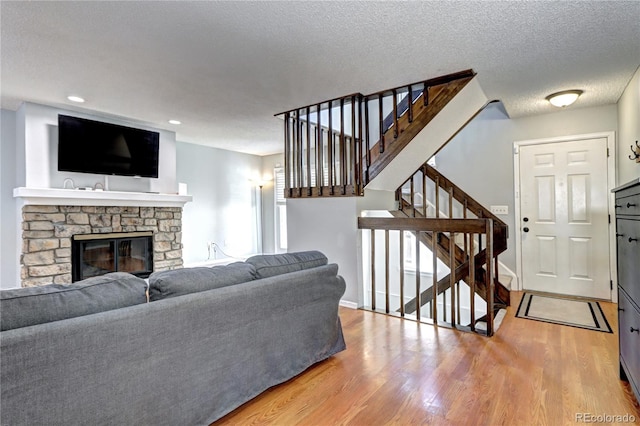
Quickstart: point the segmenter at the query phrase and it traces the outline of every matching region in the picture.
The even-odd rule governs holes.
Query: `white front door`
[[[524,289],[578,296],[611,300],[609,261],[609,230],[607,178],[607,138],[595,138],[581,140],[521,146],[519,155],[520,183],[520,222],[519,227],[522,251],[522,276]]]

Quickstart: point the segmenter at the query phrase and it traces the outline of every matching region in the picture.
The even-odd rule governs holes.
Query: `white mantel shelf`
[[[58,205],[81,206],[116,206],[139,207],[182,207],[194,198],[190,195],[184,195],[114,191],[101,191],[48,188],[32,188],[20,187],[13,190],[14,197],[22,201],[23,205]]]

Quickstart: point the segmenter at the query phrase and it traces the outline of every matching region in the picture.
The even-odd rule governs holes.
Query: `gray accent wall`
[[[16,204],[13,197],[13,190],[16,186],[16,177],[17,173],[16,166],[17,161],[16,144],[16,112],[2,109],[0,113],[0,228],[0,288],[5,288],[19,286],[14,281],[17,274],[17,264],[15,260],[17,256]]]
[[[510,214],[501,217],[509,226],[508,250],[499,258],[512,271],[516,271],[515,237],[518,231],[515,225],[515,211],[513,143],[517,141],[602,132],[617,130],[617,116],[616,105],[588,108],[577,108],[562,110],[556,113],[521,118],[511,119],[506,116],[500,104],[492,104],[483,111],[436,155],[437,169],[488,209],[492,205],[508,205]]]

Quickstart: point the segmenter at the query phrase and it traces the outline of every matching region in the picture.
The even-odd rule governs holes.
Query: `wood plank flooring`
[[[640,424],[640,408],[626,383],[619,380],[618,335],[514,318],[522,293],[512,291],[512,305],[496,335],[490,338],[398,319],[375,313],[341,308],[340,313],[348,350],[312,367],[292,380],[270,389],[218,421],[215,425],[469,425],[555,425],[576,424],[576,414],[635,416],[635,424]],[[617,304],[600,303],[613,330],[617,330]]]

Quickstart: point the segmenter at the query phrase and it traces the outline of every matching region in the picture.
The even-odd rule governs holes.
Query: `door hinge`
[[[609,213],[608,218],[608,223],[611,224],[611,216]]]
[[[610,289],[613,290],[613,282],[614,281],[610,280]]]
[[[607,157],[611,156],[610,155],[610,150],[611,149],[607,148]]]

